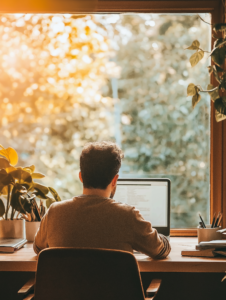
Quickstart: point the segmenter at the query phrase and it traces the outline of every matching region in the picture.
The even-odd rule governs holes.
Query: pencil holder
[[[198,227],[197,229],[198,243],[205,241],[217,240],[221,240],[222,238],[222,234],[217,232],[221,227],[211,228],[211,224],[206,225],[206,228],[204,228]]]

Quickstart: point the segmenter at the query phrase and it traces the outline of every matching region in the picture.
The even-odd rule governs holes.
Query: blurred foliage
[[[208,26],[199,20],[197,16],[134,14],[132,15],[94,15],[90,16],[62,15],[0,15],[0,31],[2,38],[0,42],[0,112],[2,143],[9,144],[19,151],[21,165],[32,160],[43,173],[47,173],[46,182],[58,190],[64,200],[82,192],[78,177],[79,167],[79,155],[84,144],[91,141],[115,139],[125,152],[125,157],[120,176],[129,177],[169,177],[172,181],[172,208],[171,221],[172,227],[196,227],[200,211],[207,222],[209,216],[209,173],[210,105],[208,97],[204,97],[204,104],[193,111],[184,91],[185,87],[194,79],[207,84],[209,79],[205,71],[206,64],[202,62],[199,68],[191,69],[183,45],[190,46],[197,33],[201,38],[200,42],[207,49],[210,43],[210,36]]]
[[[121,144],[125,154],[125,159],[122,168],[122,174],[125,178],[129,176],[138,177],[168,177],[172,180],[171,227],[196,227],[198,220],[197,214],[200,210],[207,222],[209,217],[209,164],[210,150],[209,146],[210,140],[210,105],[209,96],[205,97],[203,106],[198,105],[196,110],[192,111],[190,100],[185,96],[185,88],[194,78],[207,85],[210,77],[206,73],[207,61],[203,61],[199,68],[192,69],[186,56],[185,47],[190,45],[195,35],[200,35],[202,43],[207,50],[210,45],[210,35],[208,25],[199,20],[198,16],[181,16],[133,15],[119,18],[114,27],[114,41],[117,45],[115,61],[121,68],[121,75],[118,81],[118,96],[120,100],[121,130]]]

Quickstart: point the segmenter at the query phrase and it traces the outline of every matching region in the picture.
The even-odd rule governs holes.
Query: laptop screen
[[[129,205],[134,206],[139,210],[144,219],[150,222],[153,227],[169,227],[169,206],[169,180],[164,181],[162,180],[133,180],[122,180],[118,179],[116,192],[113,198],[119,202],[125,203]]]

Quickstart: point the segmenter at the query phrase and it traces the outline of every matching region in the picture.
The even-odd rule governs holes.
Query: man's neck
[[[83,188],[83,195],[90,195],[102,197],[109,198],[111,193],[109,189],[108,188],[104,190],[102,189],[96,189],[92,188],[88,189],[89,188]]]

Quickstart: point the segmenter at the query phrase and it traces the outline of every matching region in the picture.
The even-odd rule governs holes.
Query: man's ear
[[[112,182],[112,187],[115,187],[116,186],[119,175],[117,174],[116,174],[113,179]]]
[[[83,183],[83,181],[81,171],[79,173],[79,178],[82,183]]]

